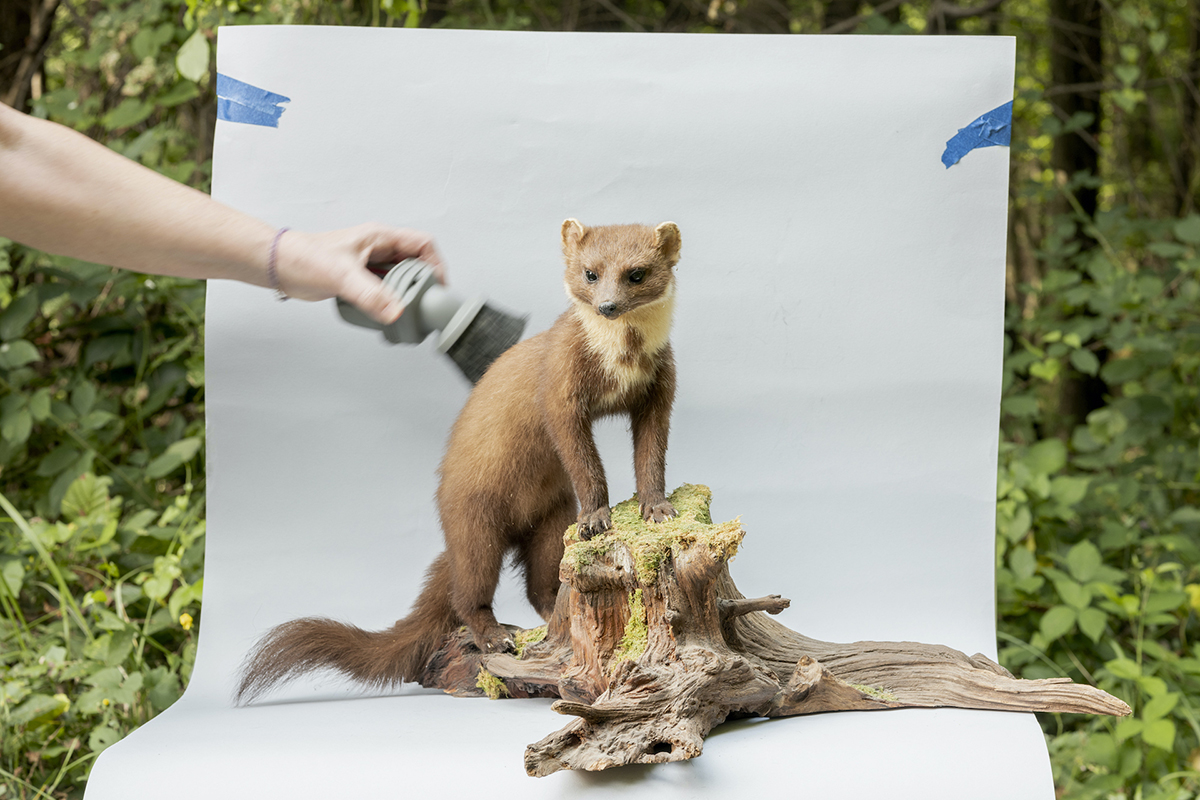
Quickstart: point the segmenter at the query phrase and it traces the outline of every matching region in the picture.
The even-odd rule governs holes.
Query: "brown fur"
[[[606,477],[592,434],[592,422],[599,417],[620,413],[630,415],[637,493],[644,518],[660,522],[676,514],[665,496],[665,457],[676,373],[668,337],[674,301],[674,266],[679,257],[680,235],[675,224],[587,227],[568,219],[562,227],[566,290],[573,305],[549,329],[514,346],[497,360],[476,386],[452,430],[443,462],[437,500],[447,548],[434,562],[412,613],[388,630],[374,633],[328,620],[306,618],[275,627],[250,653],[236,696],[240,703],[305,672],[331,668],[365,684],[379,686],[415,680],[441,637],[466,623],[481,650],[494,652],[512,648],[512,641],[493,615],[492,602],[505,555],[512,550],[525,573],[527,598],[545,619],[552,613],[558,589],[564,530],[574,521],[585,539],[611,526]],[[640,283],[630,277],[640,270]]]

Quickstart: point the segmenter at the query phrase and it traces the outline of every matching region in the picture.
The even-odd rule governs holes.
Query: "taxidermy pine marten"
[[[370,632],[328,619],[308,618],[281,624],[266,635],[249,655],[236,696],[242,703],[302,673],[330,669],[366,685],[383,686],[416,680],[445,635],[465,623],[481,652],[502,652],[514,645],[493,614],[492,603],[505,555],[511,550],[524,571],[528,600],[548,620],[555,606],[566,527],[577,521],[580,538],[588,539],[612,527],[606,478],[592,432],[593,419],[625,412],[631,419],[636,487],[641,512],[646,521],[661,522],[677,514],[665,495],[665,458],[676,373],[669,338],[675,295],[674,267],[680,255],[681,235],[675,223],[587,227],[570,218],[561,225],[566,291],[572,305],[549,329],[508,349],[479,380],[453,428],[441,468],[437,500],[447,548],[433,563],[411,614],[386,631]]]

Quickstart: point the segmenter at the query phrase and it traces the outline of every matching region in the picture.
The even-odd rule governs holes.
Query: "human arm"
[[[228,207],[205,194],[168,179],[61,125],[27,116],[0,103],[0,235],[52,253],[148,273],[197,278],[226,278],[269,287],[267,268],[275,228]],[[434,265],[441,278],[442,262],[431,238],[425,233],[371,224],[327,233],[287,232],[278,242],[277,273],[280,286],[287,295],[309,301],[341,296],[382,322],[392,322],[400,313],[399,301],[365,267],[368,262],[389,263],[415,255]]]

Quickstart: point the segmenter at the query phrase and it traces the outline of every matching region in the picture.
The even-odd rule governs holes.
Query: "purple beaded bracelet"
[[[286,301],[288,297],[281,287],[278,279],[277,270],[277,257],[278,245],[282,235],[290,229],[287,227],[282,227],[275,234],[270,249],[267,270],[267,274],[270,287],[275,291],[278,300],[282,301]]]

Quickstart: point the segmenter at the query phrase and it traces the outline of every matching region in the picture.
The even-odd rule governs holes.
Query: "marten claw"
[[[515,643],[505,628],[499,628],[482,635],[474,635],[475,643],[481,652],[489,654],[508,652],[515,652],[516,648]]]
[[[611,528],[611,513],[609,507],[602,507],[592,512],[580,514],[577,520],[577,529],[579,537],[585,541],[603,533]]]
[[[660,523],[677,516],[677,511],[670,502],[665,499],[661,501],[652,503],[641,503],[640,510],[644,521],[651,522]]]

